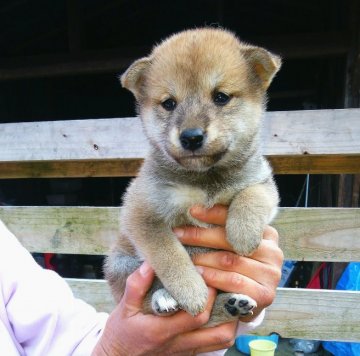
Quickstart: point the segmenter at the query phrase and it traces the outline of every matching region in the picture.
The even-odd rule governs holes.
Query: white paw
[[[252,311],[257,305],[257,304],[253,299],[248,296],[240,294],[232,294],[229,298],[225,303],[224,306],[227,312],[232,316],[239,316],[239,317],[248,315],[252,315]]]
[[[170,294],[166,289],[162,288],[163,289],[158,289],[152,296],[152,301],[151,303],[154,314],[166,316],[164,315],[170,315],[174,313],[179,310],[179,306],[177,302]]]

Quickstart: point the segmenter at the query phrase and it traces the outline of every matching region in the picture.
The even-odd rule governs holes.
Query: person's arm
[[[206,310],[194,318],[183,311],[169,317],[146,315],[141,313],[142,300],[151,284],[154,276],[153,270],[146,264],[132,274],[128,279],[124,297],[109,317],[104,313],[97,313],[93,307],[74,297],[67,283],[56,273],[41,268],[4,225],[0,222],[0,340],[6,340],[7,345],[1,346],[20,354],[39,355],[97,355],[125,356],[132,355],[147,355],[157,353],[180,355],[195,354],[205,349],[217,350],[229,346],[232,340],[233,326],[224,325],[214,328],[200,329],[208,320],[216,293],[213,288],[209,288],[209,301]]]
[[[6,227],[0,220],[0,332],[1,336],[7,336],[8,346],[13,348],[21,355],[89,355],[97,343],[108,316],[106,313],[97,313],[93,307],[74,297],[71,290],[63,278],[54,272],[41,268],[34,260],[28,251],[22,246],[11,232]],[[2,345],[0,349],[6,347]]]

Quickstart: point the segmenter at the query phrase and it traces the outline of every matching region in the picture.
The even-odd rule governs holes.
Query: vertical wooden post
[[[348,22],[349,26],[348,31],[350,38],[350,49],[347,56],[344,105],[345,108],[353,108],[360,107],[360,5],[358,0],[351,0],[349,7]],[[358,198],[356,199],[359,193],[359,176],[354,176],[350,177],[346,175],[341,175],[339,180],[338,205],[340,207],[353,207],[358,206]]]
[[[350,38],[350,49],[347,58],[346,79],[344,108],[353,108],[360,107],[360,5],[358,0],[351,0],[349,8],[349,20],[348,22],[349,26],[348,30]]]
[[[351,0],[349,5],[348,24],[348,31],[350,38],[350,49],[347,56],[346,68],[345,87],[344,108],[353,108],[360,107],[360,6],[358,0]],[[349,175],[341,174],[339,178],[339,186],[337,207],[355,207],[359,206],[360,175]],[[347,264],[348,263],[334,263],[333,268],[332,283],[335,288],[336,284]]]

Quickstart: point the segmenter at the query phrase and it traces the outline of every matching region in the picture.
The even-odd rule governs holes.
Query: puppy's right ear
[[[278,56],[260,47],[248,46],[243,49],[243,53],[249,64],[251,68],[260,80],[262,84],[263,89],[266,90],[269,86],[272,80],[275,75],[279,70],[281,66],[281,58]]]
[[[131,65],[125,72],[125,73],[121,75],[120,80],[123,87],[131,91],[137,99],[139,98],[140,90],[142,84],[144,80],[144,76],[146,69],[150,66],[151,60],[148,56],[135,61]]]

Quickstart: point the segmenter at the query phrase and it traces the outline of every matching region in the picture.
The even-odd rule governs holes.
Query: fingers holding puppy
[[[205,247],[232,252],[234,252],[233,247],[226,241],[226,231],[224,226],[218,226],[210,228],[203,228],[191,226],[185,227],[175,228],[174,231],[183,245],[196,246]],[[277,230],[270,226],[266,226],[263,234],[263,238],[259,246],[249,257],[254,260],[269,264],[274,264],[278,266],[282,264],[284,256],[282,250],[279,248],[278,243],[279,236]],[[223,262],[226,266],[233,263],[238,260],[230,254],[226,254],[219,262]],[[235,255],[237,257],[241,256]]]
[[[181,242],[185,245],[197,246],[213,248],[217,251],[205,254],[200,254],[193,257],[194,262],[205,281],[207,285],[226,292],[239,293],[248,295],[257,301],[258,306],[254,312],[254,316],[258,315],[262,309],[270,305],[274,300],[277,286],[281,276],[281,268],[284,258],[283,253],[278,245],[279,236],[277,230],[270,226],[266,226],[263,233],[263,238],[258,248],[249,256],[240,256],[235,253],[227,241],[225,226],[227,214],[227,207],[221,205],[217,205],[212,208],[206,209],[199,207],[191,209],[191,213],[195,218],[216,226],[211,228],[185,227],[174,229]]]

